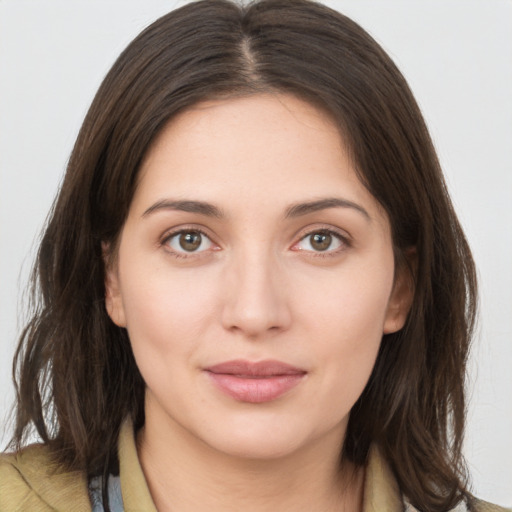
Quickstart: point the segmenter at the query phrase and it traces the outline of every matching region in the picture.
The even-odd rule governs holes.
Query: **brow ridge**
[[[285,218],[294,218],[302,216],[326,209],[333,208],[348,208],[353,209],[362,214],[367,220],[371,221],[371,217],[365,208],[354,202],[346,199],[333,197],[331,198],[324,198],[307,202],[291,205],[286,211]]]
[[[333,208],[348,208],[353,209],[362,214],[367,220],[371,221],[371,217],[363,207],[356,203],[347,199],[332,197],[293,204],[286,209],[285,218],[296,218],[323,210]],[[216,206],[208,202],[195,200],[177,200],[163,199],[158,201],[144,211],[142,216],[145,217],[155,212],[165,210],[173,210],[199,214],[220,219],[225,217],[224,213]]]
[[[188,200],[175,200],[163,199],[158,201],[144,211],[142,218],[158,211],[167,210],[171,210],[182,211],[190,213],[196,213],[210,217],[223,218],[224,216],[223,212],[216,206],[210,203],[204,201]]]

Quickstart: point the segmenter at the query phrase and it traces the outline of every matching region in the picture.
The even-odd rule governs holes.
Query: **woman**
[[[379,46],[359,27],[338,13],[311,2],[267,0],[242,7],[220,0],[206,0],[187,5],[158,20],[129,45],[107,75],[86,117],[42,241],[34,277],[38,285],[39,307],[21,337],[15,363],[18,373],[15,454],[4,456],[0,466],[0,509],[11,510],[403,510],[494,510],[470,496],[461,451],[464,417],[464,369],[474,318],[476,287],[472,258],[448,197],[433,147],[417,106],[402,76]],[[43,444],[20,449],[31,425],[35,426]]]

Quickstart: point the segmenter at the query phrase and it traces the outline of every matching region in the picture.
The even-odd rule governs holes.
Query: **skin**
[[[128,330],[136,360],[146,383],[146,424],[138,436],[139,458],[158,511],[264,511],[361,510],[364,472],[339,461],[350,410],[362,392],[371,373],[383,334],[399,330],[405,322],[412,296],[407,279],[395,270],[389,220],[379,204],[359,181],[338,129],[325,113],[290,95],[256,95],[248,97],[201,103],[174,118],[155,141],[143,163],[136,192],[120,238],[115,261],[108,269],[106,280],[106,305],[112,321]],[[236,400],[215,387],[204,368],[233,359],[256,361],[275,359],[302,369],[307,373],[297,386],[275,400],[255,404]],[[162,201],[201,201],[214,205],[219,216],[162,207]],[[349,206],[321,207],[288,216],[291,206],[334,197],[350,202]],[[202,230],[200,248],[187,252],[180,245],[179,231]],[[311,234],[331,235],[328,249],[319,251]]]

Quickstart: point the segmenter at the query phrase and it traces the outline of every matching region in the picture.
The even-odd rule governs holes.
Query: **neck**
[[[340,464],[339,455],[341,447],[339,432],[315,441],[291,454],[270,459],[257,459],[234,456],[220,452],[206,445],[180,426],[162,428],[162,422],[148,422],[139,433],[137,442],[139,457],[152,497],[159,512],[190,512],[200,510],[212,512],[233,512],[242,510],[246,512],[289,511],[361,512],[362,508],[362,498],[364,470],[355,467],[348,462]]]

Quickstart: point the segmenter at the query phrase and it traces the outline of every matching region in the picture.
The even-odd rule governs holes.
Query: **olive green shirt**
[[[0,512],[92,512],[91,503],[86,476],[80,472],[68,472],[56,471],[50,462],[47,448],[42,445],[31,445],[18,454],[6,454],[0,456]],[[130,423],[126,422],[122,427],[119,439],[120,485],[125,512],[157,512],[154,504],[138,459],[133,430]],[[371,453],[365,477],[364,499],[363,512],[414,512],[414,508],[404,503],[393,475],[378,451],[374,449]],[[475,500],[470,509],[481,512],[505,512],[506,509]],[[452,512],[467,511],[465,504],[461,504]]]

